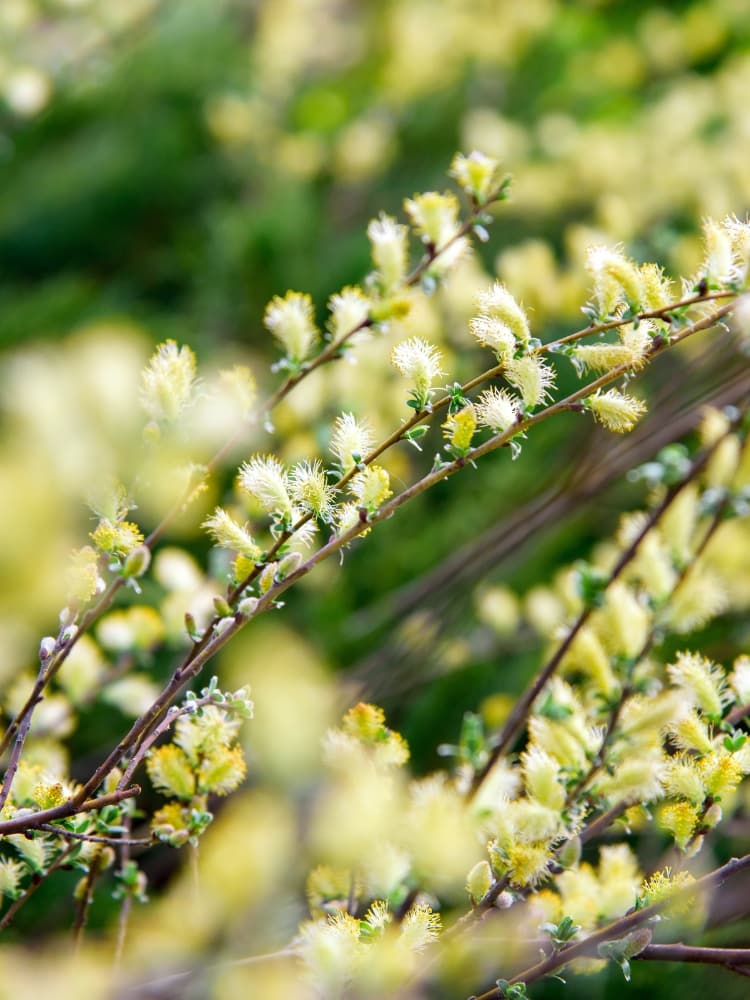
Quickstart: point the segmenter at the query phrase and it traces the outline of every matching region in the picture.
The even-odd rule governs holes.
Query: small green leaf
[[[607,587],[610,581],[609,575],[600,569],[580,560],[576,565],[577,575],[576,579],[578,591],[586,607],[601,607]]]
[[[572,715],[572,709],[555,701],[550,693],[542,704],[539,710],[540,715],[553,721],[560,721]]]
[[[626,981],[630,981],[630,959],[638,955],[651,943],[652,933],[649,928],[642,927],[637,929],[620,939],[602,942],[597,949],[600,957],[613,960],[620,966]]]
[[[723,743],[724,747],[730,752],[735,752],[741,749],[745,744],[748,738],[743,734],[738,734],[734,736],[728,736],[724,738]]]

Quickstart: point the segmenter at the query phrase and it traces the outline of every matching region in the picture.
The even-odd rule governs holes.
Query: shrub
[[[539,424],[568,412],[619,435],[633,431],[646,409],[636,381],[654,359],[727,322],[742,326],[750,253],[750,224],[732,218],[704,224],[705,256],[699,272],[676,285],[654,263],[638,264],[617,247],[593,246],[587,257],[592,292],[582,328],[550,341],[500,281],[480,293],[468,331],[485,355],[484,370],[459,382],[452,359],[425,335],[388,342],[389,331],[433,294],[471,252],[471,238],[485,240],[510,186],[492,157],[456,155],[450,168],[461,194],[429,191],[405,200],[406,223],[384,214],[369,223],[373,270],[362,283],[331,296],[323,331],[310,296],[291,290],[269,302],[263,322],[279,349],[277,388],[260,400],[255,374],[244,364],[201,377],[193,350],[169,340],[159,345],[142,374],[139,401],[144,414],[140,448],[121,449],[130,481],[104,474],[89,492],[97,524],[70,558],[58,631],[41,639],[36,675],[13,676],[6,692],[5,773],[2,789],[0,889],[8,901],[0,926],[7,927],[37,890],[72,866],[81,876],[74,890],[76,937],[80,942],[95,894],[114,892],[120,906],[115,961],[136,960],[149,934],[161,963],[180,958],[168,949],[205,947],[226,914],[232,914],[232,881],[251,880],[253,958],[244,972],[220,961],[211,980],[218,996],[253,987],[265,996],[422,995],[427,983],[494,998],[523,996],[530,984],[561,969],[615,961],[629,977],[631,961],[674,958],[748,969],[745,951],[674,944],[682,932],[696,934],[714,890],[750,866],[749,855],[691,874],[687,865],[741,801],[740,784],[750,765],[744,722],[750,701],[750,659],[741,655],[722,665],[681,639],[744,598],[750,468],[746,388],[733,405],[704,412],[695,445],[671,444],[634,472],[649,488],[644,510],[625,515],[613,541],[588,562],[576,561],[536,622],[550,649],[534,680],[492,727],[468,709],[457,745],[441,748],[450,765],[425,777],[408,776],[409,746],[376,705],[349,697],[338,723],[329,725],[332,693],[306,690],[271,653],[267,667],[287,680],[278,717],[295,723],[273,734],[283,793],[255,785],[245,806],[227,807],[211,842],[218,802],[254,775],[242,747],[241,727],[267,712],[263,693],[220,683],[208,667],[220,651],[265,616],[282,613],[284,595],[330,558],[343,559],[352,545],[376,546],[381,525],[411,501],[455,476],[481,475],[487,463],[518,459]],[[283,404],[325,366],[357,356],[389,355],[403,407],[380,437],[367,411],[344,410],[331,420],[325,448],[304,450],[284,440]],[[207,852],[190,916],[181,882],[142,919],[130,911],[147,893],[144,865],[158,844]],[[76,741],[90,705],[116,707],[121,730],[87,769],[69,770],[65,746]],[[200,522],[213,547],[205,571],[173,543],[191,517]],[[243,458],[225,491],[221,472],[252,434],[275,443]],[[392,455],[404,443],[419,451],[416,474],[405,484]],[[296,773],[310,745],[321,743],[321,771]],[[174,919],[178,907],[184,936],[168,946],[158,933]],[[231,432],[210,458],[211,424]],[[664,943],[652,943],[656,916],[663,918]],[[304,881],[310,915],[297,919]],[[655,860],[653,843],[674,845]]]

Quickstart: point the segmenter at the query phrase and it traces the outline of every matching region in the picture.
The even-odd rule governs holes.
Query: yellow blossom
[[[281,514],[291,519],[292,511],[292,501],[289,493],[290,481],[288,472],[279,459],[272,455],[261,455],[257,454],[241,466],[238,478],[239,487],[256,500],[266,512],[273,514]]]
[[[238,746],[231,747],[219,747],[207,754],[201,759],[197,773],[198,790],[203,793],[211,793],[223,796],[235,790],[244,779],[246,772],[246,765],[242,749]]]
[[[329,447],[336,459],[341,470],[344,475],[365,458],[374,446],[375,439],[371,429],[366,422],[358,421],[352,413],[342,413],[335,421]]]
[[[475,408],[470,404],[457,412],[449,415],[443,425],[443,435],[450,443],[453,448],[462,455],[470,448],[477,422]]]
[[[264,325],[282,345],[288,358],[294,363],[300,363],[306,358],[319,338],[319,334],[314,322],[314,309],[311,297],[307,294],[292,291],[288,291],[283,297],[276,295],[267,306],[264,317]]]
[[[443,247],[458,231],[458,215],[459,205],[456,196],[451,192],[440,193],[431,191],[416,195],[411,199],[407,199],[404,204],[405,210],[416,230],[426,243],[438,249]]]
[[[333,491],[327,479],[320,460],[299,462],[293,469],[291,474],[290,491],[294,500],[304,512],[313,514],[318,517],[328,518],[332,512],[333,504]]]
[[[518,390],[525,409],[530,410],[542,404],[550,396],[550,390],[555,384],[555,371],[536,355],[526,355],[509,361],[505,370],[505,376],[512,386]]]
[[[703,227],[703,231],[705,254],[701,272],[708,280],[710,285],[722,287],[731,281],[733,277],[733,263],[732,243],[729,233],[721,224],[711,219],[705,219]]]
[[[392,217],[383,213],[369,223],[367,234],[372,246],[372,259],[386,293],[402,283],[406,273],[408,256],[407,251],[408,228],[400,224]]]
[[[520,888],[539,885],[548,875],[549,866],[552,860],[550,848],[547,843],[527,844],[518,843],[511,846],[505,854],[505,862],[511,885]]]
[[[743,770],[741,764],[733,754],[722,751],[704,757],[699,763],[700,770],[707,792],[712,798],[721,799],[737,787],[743,776]]]
[[[627,325],[619,329],[619,342],[579,345],[574,348],[574,356],[584,368],[593,371],[609,371],[620,366],[625,366],[632,371],[640,369],[645,363],[648,350],[651,344],[651,327],[647,321],[643,321],[638,327]]]
[[[695,805],[701,805],[706,795],[706,788],[701,774],[701,770],[692,757],[686,755],[670,758],[665,765],[662,780],[665,791],[669,796],[683,798]]]
[[[673,897],[677,897],[669,908],[669,912],[676,914],[689,912],[695,905],[695,896],[686,891],[695,881],[695,877],[687,871],[681,871],[673,874],[672,869],[668,867],[652,874],[641,886],[641,892],[644,902],[648,905],[664,901]]]
[[[167,744],[149,752],[146,765],[149,778],[155,787],[166,794],[185,799],[191,798],[195,790],[195,778],[187,756],[181,748],[173,744]]]
[[[141,402],[148,416],[156,423],[175,421],[192,400],[196,369],[195,355],[188,346],[179,347],[173,340],[168,340],[158,346],[142,375]]]
[[[14,899],[19,895],[21,887],[21,880],[27,872],[26,867],[19,862],[8,859],[0,860],[0,895]]]
[[[439,914],[434,912],[428,904],[419,903],[412,906],[407,912],[401,924],[400,933],[400,942],[411,951],[421,951],[429,944],[436,939],[441,929],[441,919]]]
[[[594,296],[600,317],[604,318],[614,314],[619,306],[624,303],[635,309],[639,308],[643,295],[641,276],[636,266],[618,249],[611,249],[601,245],[589,247],[586,266],[594,281]]]
[[[665,276],[661,267],[654,263],[647,263],[640,266],[640,272],[642,295],[642,303],[644,311],[653,312],[662,309],[674,301],[674,296],[671,281]]]
[[[417,395],[423,406],[436,378],[440,375],[445,374],[440,367],[442,359],[440,353],[435,346],[418,337],[413,337],[398,344],[393,348],[391,359],[394,366],[402,375],[413,381]]]
[[[499,166],[498,162],[478,151],[474,151],[467,156],[460,153],[455,154],[449,172],[456,180],[466,193],[472,196],[479,204],[483,204],[492,193],[497,183]]]
[[[355,498],[359,506],[369,510],[376,510],[392,493],[390,486],[390,478],[386,470],[377,465],[371,465],[355,475],[349,483],[349,491]]]
[[[672,683],[688,694],[693,704],[701,710],[703,714],[711,718],[721,718],[723,711],[723,707],[727,700],[726,677],[723,668],[697,653],[681,652],[677,654],[675,662],[667,666],[667,672]]]
[[[66,588],[68,599],[76,603],[84,604],[103,589],[105,585],[99,574],[97,553],[88,545],[74,552],[66,576]]]
[[[506,361],[511,359],[517,346],[525,346],[530,338],[529,323],[525,312],[514,297],[502,283],[496,281],[490,288],[480,293],[477,298],[478,315],[470,321],[470,331],[480,344],[494,350],[499,360]]]
[[[505,390],[492,387],[481,393],[475,408],[479,423],[495,433],[502,433],[509,429],[517,420],[520,412],[519,401],[513,397]]]
[[[685,849],[690,841],[698,823],[699,816],[695,807],[687,801],[665,802],[660,808],[657,815],[658,826],[672,835],[676,844],[681,850]]]
[[[543,750],[532,745],[522,756],[521,760],[527,794],[535,799],[543,805],[551,809],[561,809],[565,801],[565,790],[559,780],[560,774],[560,765],[555,759]]]
[[[327,304],[331,313],[328,325],[329,332],[334,340],[349,336],[354,331],[366,324],[369,316],[370,308],[370,301],[359,287],[348,286],[332,296]]]
[[[218,546],[235,551],[253,563],[260,559],[262,551],[246,528],[237,523],[227,511],[220,507],[216,507],[214,513],[204,521],[202,527],[210,533]]]
[[[691,565],[669,603],[662,618],[672,631],[679,634],[686,634],[704,626],[728,608],[729,598],[724,581],[713,569],[701,562],[696,562]]]
[[[710,753],[713,747],[706,724],[699,717],[695,711],[691,711],[684,716],[674,721],[669,727],[669,733],[676,746],[685,751],[697,751],[703,754]]]
[[[635,398],[622,393],[614,388],[604,392],[600,390],[594,395],[587,398],[584,402],[596,420],[609,430],[618,433],[623,433],[631,430],[646,411],[646,405]]]

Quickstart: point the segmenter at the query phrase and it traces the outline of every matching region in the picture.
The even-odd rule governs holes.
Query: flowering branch
[[[576,637],[592,615],[594,609],[592,605],[587,605],[583,609],[552,656],[516,703],[484,766],[475,776],[472,787],[473,796],[478,791],[497,761],[510,746],[522,728],[531,707],[546,684],[558,668]],[[694,461],[686,477],[668,491],[661,503],[654,509],[636,536],[619,558],[609,576],[608,584],[613,583],[634,559],[643,540],[657,524],[681,492],[705,467],[718,445],[718,440]]]
[[[702,891],[718,888],[728,880],[750,868],[750,854],[739,858],[733,858],[727,863],[693,882],[687,887],[670,894],[668,898],[660,900],[640,909],[634,910],[589,935],[554,952],[537,963],[514,975],[506,981],[508,985],[523,983],[527,985],[553,973],[562,968],[575,958],[598,955],[598,945],[622,938],[631,931],[649,922],[667,908],[684,899],[692,898]],[[474,1000],[504,1000],[505,990],[498,986],[475,996]]]
[[[113,578],[95,604],[84,613],[78,626],[66,641],[57,643],[51,656],[42,669],[28,698],[7,728],[0,742],[0,755],[18,735],[17,752],[14,756],[16,766],[27,735],[31,717],[46,687],[59,670],[80,638],[112,604],[114,598],[127,581],[125,576],[120,575]],[[430,243],[424,256],[402,283],[403,289],[414,287],[423,279],[431,266],[470,234],[492,205],[504,197],[509,179],[505,178],[480,201],[470,196],[470,214],[450,237],[438,245]],[[278,387],[259,408],[259,413],[268,415],[301,382],[315,370],[341,356],[341,350],[356,334],[373,325],[374,319],[368,315],[333,340],[313,358],[305,362]],[[192,481],[186,487],[180,499],[168,510],[159,523],[143,541],[143,549],[150,553],[193,494],[195,485]],[[210,476],[221,464],[242,439],[245,430],[241,427],[213,456],[201,471],[204,477]],[[8,769],[0,795],[0,808],[9,792],[15,772]],[[308,516],[297,523],[290,533],[278,540],[269,557],[296,531],[308,521]],[[348,476],[336,486],[343,486],[352,476]],[[243,587],[255,577],[250,576]],[[397,435],[393,440],[399,440],[402,435]],[[418,418],[410,424],[420,423]]]
[[[462,456],[435,469],[341,534],[333,537],[305,562],[282,580],[277,581],[258,600],[251,614],[236,612],[221,631],[214,630],[209,639],[207,630],[197,652],[191,651],[146,713],[137,720],[82,788],[79,797],[91,794],[131,747],[135,746],[159,719],[166,708],[186,684],[196,677],[204,665],[250,620],[270,608],[287,589],[308,573],[319,563],[345,548],[353,539],[373,525],[392,516],[397,509],[438,483],[454,475],[466,465],[508,444],[511,438],[557,413],[566,411],[596,390],[614,382],[629,370],[629,365],[621,365],[566,397],[529,416],[521,418],[508,430],[496,435]],[[649,351],[649,357],[656,356],[690,336],[713,326],[732,310],[731,302],[682,330],[669,339],[654,344]],[[520,722],[514,722],[514,732],[545,681],[546,676],[532,697],[525,696]]]
[[[115,804],[131,798],[137,797],[141,792],[141,788],[138,784],[131,787],[114,791],[93,799],[84,798],[80,801],[78,796],[58,806],[36,812],[20,812],[11,819],[0,822],[0,836],[6,836],[10,834],[38,828],[55,820],[66,818],[80,813],[98,810],[108,805]]]

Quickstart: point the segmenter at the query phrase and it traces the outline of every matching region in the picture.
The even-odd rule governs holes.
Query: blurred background
[[[486,367],[465,332],[475,292],[499,275],[528,308],[534,335],[546,340],[578,328],[589,288],[582,266],[586,245],[621,242],[637,260],[657,260],[674,275],[689,275],[699,262],[701,217],[746,214],[750,206],[750,14],[746,0],[692,2],[509,0],[3,0],[0,4],[0,572],[0,681],[11,709],[19,671],[32,668],[39,636],[51,630],[61,603],[60,568],[94,525],[84,503],[98,473],[109,469],[130,482],[140,473],[138,375],[154,344],[169,336],[194,347],[204,379],[231,363],[250,364],[263,391],[275,386],[273,348],[261,322],[266,301],[289,288],[311,292],[322,324],[328,297],[370,270],[366,223],[382,209],[398,215],[404,196],[445,186],[452,153],[480,148],[514,175],[511,200],[499,211],[488,242],[392,334],[422,334],[442,344],[452,381]],[[438,744],[455,742],[465,710],[479,710],[495,726],[538,663],[551,617],[566,615],[566,567],[611,534],[621,511],[643,503],[644,487],[626,481],[626,471],[694,427],[704,402],[733,403],[748,389],[747,364],[733,336],[710,334],[653,368],[644,381],[651,415],[631,437],[615,442],[569,415],[535,433],[517,463],[505,455],[432,491],[347,554],[343,567],[324,565],[289,596],[287,608],[230,647],[221,665],[228,684],[251,682],[260,712],[249,732],[251,787],[221,812],[214,834],[253,841],[246,895],[226,885],[211,914],[186,933],[183,886],[172,853],[146,866],[160,902],[142,922],[138,947],[154,961],[201,952],[231,918],[250,941],[270,887],[293,853],[295,821],[290,803],[316,770],[318,740],[341,703],[333,679],[385,706],[390,723],[408,738],[417,774],[439,767]],[[275,438],[257,428],[231,458],[283,444],[284,458],[300,458],[324,447],[333,417],[344,408],[369,413],[377,433],[387,433],[403,410],[403,387],[387,368],[388,347],[375,339],[357,348],[358,365],[337,364],[315,374],[277,413]],[[166,640],[182,627],[176,577],[197,589],[209,546],[195,526],[233,481],[227,472],[167,541],[148,600],[161,601]],[[127,697],[106,706],[73,702],[56,737],[68,736],[74,773],[85,768],[122,728]],[[724,663],[749,645],[750,582],[738,576],[722,617],[693,641]],[[674,998],[720,978],[727,998],[746,995],[728,973],[638,968],[629,996]],[[13,936],[50,935],[69,920],[69,902],[57,884],[26,909]],[[190,444],[204,461],[227,436],[227,418],[206,412]],[[429,446],[424,455],[402,449],[388,464],[397,485],[431,463]],[[138,664],[142,699],[171,661],[168,650],[144,654]],[[614,973],[575,983],[578,997],[615,996],[620,987]],[[116,909],[105,893],[93,903],[91,925],[103,939]],[[145,505],[136,515],[147,530],[158,516]],[[554,983],[534,991],[539,996],[567,995]],[[231,976],[216,996],[241,995]],[[102,637],[89,656],[105,656]]]

